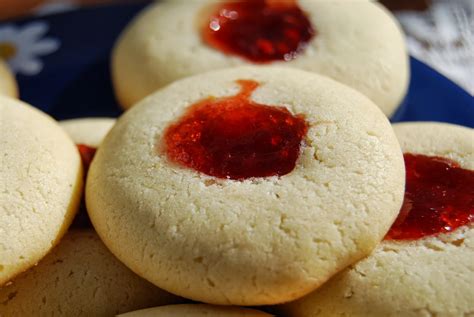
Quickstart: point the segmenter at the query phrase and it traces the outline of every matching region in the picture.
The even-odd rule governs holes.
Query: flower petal
[[[14,25],[10,24],[0,27],[0,42],[15,42],[16,36],[18,32]]]
[[[47,32],[49,28],[48,24],[42,21],[34,21],[24,26],[22,30],[18,32],[17,36],[20,42],[26,42],[31,43],[35,42],[40,38]]]
[[[18,74],[19,73],[31,76],[36,75],[41,72],[43,68],[43,64],[40,60],[33,58],[27,60],[23,59],[21,62],[21,64],[17,65]]]
[[[63,0],[59,2],[55,2],[47,3],[42,5],[36,9],[35,10],[35,14],[39,16],[57,13],[64,12],[76,9],[79,7],[79,4],[75,3],[72,1]]]
[[[30,48],[30,53],[38,55],[46,55],[51,53],[55,51],[60,47],[60,43],[58,40],[50,38],[46,38],[36,43],[33,43],[31,47]]]

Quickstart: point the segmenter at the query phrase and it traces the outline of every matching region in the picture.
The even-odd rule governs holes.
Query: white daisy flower
[[[43,68],[43,64],[39,57],[50,54],[58,50],[60,43],[57,39],[44,37],[49,28],[47,23],[40,21],[36,21],[19,27],[11,24],[0,26],[0,57],[6,60],[14,72],[30,76],[35,75],[41,72]]]
[[[79,4],[77,4],[75,0],[51,0],[44,4],[43,4],[37,8],[34,11],[36,15],[40,16],[58,13],[70,11],[79,8]]]

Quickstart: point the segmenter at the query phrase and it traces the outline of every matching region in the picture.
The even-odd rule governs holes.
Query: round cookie
[[[213,304],[256,305],[285,302],[302,296],[322,284],[339,270],[370,253],[383,237],[394,220],[402,202],[404,185],[404,167],[401,151],[388,121],[378,108],[360,93],[322,76],[294,69],[266,67],[241,67],[202,74],[179,81],[152,95],[121,117],[102,143],[91,166],[86,187],[86,203],[93,224],[103,241],[116,256],[136,273],[162,288],[184,297]],[[241,96],[241,81],[249,79],[259,85],[248,97],[250,101],[266,105],[257,109],[282,109],[299,117],[303,116],[309,128],[298,148],[300,152],[293,170],[282,176],[248,178],[240,180],[218,178],[172,163],[162,151],[164,131],[196,103],[227,100]]]
[[[384,240],[376,249],[372,255],[339,274],[315,292],[282,308],[280,312],[286,316],[463,316],[467,316],[474,311],[474,289],[474,226],[472,222],[449,233],[443,233],[412,240]],[[474,170],[474,130],[467,128],[448,124],[415,122],[411,123],[394,124],[394,129],[404,152],[414,154],[440,157],[456,161],[463,169]]]
[[[294,59],[287,61],[281,60],[273,61],[272,65],[293,67],[325,75],[354,88],[366,95],[389,116],[394,113],[406,92],[409,76],[408,57],[402,32],[397,22],[383,6],[373,1],[360,0],[352,1],[300,0],[295,2],[306,15],[314,29],[314,36]],[[204,0],[202,1],[161,1],[149,7],[130,24],[117,43],[113,53],[112,73],[116,94],[122,106],[127,109],[155,90],[180,78],[212,70],[241,65],[250,65],[255,63],[237,55],[227,54],[207,44],[201,36],[201,29],[210,18],[214,5],[225,3],[217,0]]]
[[[72,119],[59,122],[60,126],[65,130],[75,143],[81,155],[82,161],[86,177],[88,169],[97,149],[105,136],[115,123],[116,120],[112,118],[80,118],[78,119]],[[80,208],[72,224],[72,228],[91,228],[91,224],[85,207],[84,199],[82,199]]]
[[[77,119],[73,119],[61,121],[59,124],[69,135],[77,145],[82,144],[91,147],[96,148],[99,146],[103,139],[115,123],[116,119],[112,118],[81,118]]]
[[[16,81],[13,75],[10,71],[7,65],[0,58],[0,94],[16,98],[18,97],[18,89]]]
[[[19,276],[10,284],[0,288],[0,316],[112,316],[116,314],[157,305],[166,305],[181,302],[181,299],[158,288],[133,273],[113,256],[107,249],[93,230],[71,230],[65,235],[60,244],[35,267]]]
[[[243,316],[253,317],[266,316],[272,316],[272,315],[256,310],[247,308],[233,307],[215,306],[203,304],[182,304],[178,305],[171,305],[145,309],[119,315],[125,317],[165,317],[184,316],[191,317],[206,316],[227,317],[236,316],[234,317]]]
[[[79,204],[83,182],[80,157],[75,146],[66,134],[53,119],[38,110],[19,101],[0,96],[0,147],[1,151],[0,172],[1,185],[0,192],[0,286],[14,276],[37,263],[59,240],[65,232],[72,220]]]

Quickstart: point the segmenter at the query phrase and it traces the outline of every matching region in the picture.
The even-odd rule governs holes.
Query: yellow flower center
[[[16,55],[17,51],[17,49],[12,43],[6,42],[0,42],[0,58],[7,60]]]

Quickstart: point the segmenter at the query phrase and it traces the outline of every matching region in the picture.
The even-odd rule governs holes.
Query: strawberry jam
[[[92,226],[86,210],[85,198],[84,195],[81,199],[79,210],[71,225],[74,228],[91,228]],[[84,180],[86,179],[88,170],[96,152],[96,148],[92,147],[82,144],[77,144],[77,147],[80,153],[84,169]]]
[[[202,37],[207,44],[225,53],[237,55],[256,63],[263,63],[278,60],[288,61],[296,57],[313,37],[315,32],[309,20],[305,14],[298,6],[295,1],[285,0],[239,0],[225,2],[219,5],[216,11],[212,14],[202,30]]]
[[[474,171],[463,169],[456,163],[450,160],[438,157],[409,154],[404,155],[406,170],[406,186],[404,202],[399,215],[385,239],[401,240],[422,238],[426,236],[453,231],[457,228],[474,221]]]
[[[181,118],[166,129],[164,136],[165,152],[169,160],[175,163],[215,177],[239,180],[255,177],[278,176],[290,173],[294,168],[300,152],[300,146],[308,128],[302,115],[294,116],[284,107],[270,106],[256,103],[250,99],[251,93],[259,86],[257,82],[249,80],[240,80],[236,82],[241,86],[241,91],[235,96],[216,98],[209,97],[189,107]]]
[[[89,167],[96,152],[96,148],[90,147],[86,145],[80,144],[77,145],[77,146],[80,153],[81,157],[84,167],[85,171],[87,171]]]

